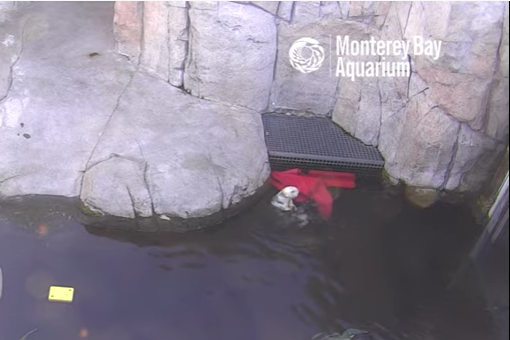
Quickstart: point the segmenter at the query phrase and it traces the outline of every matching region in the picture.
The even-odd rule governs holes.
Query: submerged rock
[[[416,206],[420,208],[426,208],[430,206],[436,202],[439,198],[439,191],[435,189],[414,187],[410,186],[406,186],[404,190],[405,198],[411,203]]]

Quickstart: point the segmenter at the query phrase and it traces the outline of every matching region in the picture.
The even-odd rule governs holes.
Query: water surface
[[[217,227],[186,234],[136,233],[81,225],[66,209],[37,205],[23,208],[8,206],[0,206],[0,262],[4,275],[3,296],[0,300],[0,340],[19,340],[28,330],[37,329],[29,338],[35,340],[57,340],[61,339],[126,340],[172,339],[185,340],[308,340],[316,333],[354,327],[373,331],[375,339],[451,340],[492,339],[490,318],[475,282],[461,277],[459,285],[449,286],[476,233],[477,227],[465,208],[448,205],[439,205],[421,211],[404,204],[400,198],[384,191],[364,189],[344,192],[335,204],[333,219],[328,223],[315,223],[299,228],[297,221],[273,209],[267,197],[251,210]],[[46,301],[50,284],[75,287],[75,299],[69,304]]]

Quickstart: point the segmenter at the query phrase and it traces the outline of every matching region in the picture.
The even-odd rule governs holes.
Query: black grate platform
[[[328,118],[324,117],[304,117],[270,113],[262,114],[265,133],[265,139],[268,150],[270,163],[273,170],[283,170],[293,168],[353,172],[360,175],[379,176],[385,162],[376,147],[366,145],[346,133]]]

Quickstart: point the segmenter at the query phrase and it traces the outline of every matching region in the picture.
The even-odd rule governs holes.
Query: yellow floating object
[[[71,302],[73,301],[74,293],[74,288],[70,287],[51,286],[49,291],[48,300],[50,301]]]

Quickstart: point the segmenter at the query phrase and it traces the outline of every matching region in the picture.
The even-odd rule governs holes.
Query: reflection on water
[[[237,217],[218,227],[186,234],[135,233],[82,225],[69,213],[55,214],[60,208],[53,206],[29,212],[18,210],[14,216],[31,215],[29,225],[20,219],[5,218],[7,207],[0,214],[0,262],[4,275],[4,293],[0,303],[0,340],[17,340],[30,329],[38,328],[30,339],[39,340],[71,339],[118,340],[176,339],[183,340],[309,340],[315,333],[337,331],[352,327],[373,331],[374,339],[449,339],[491,339],[490,320],[475,286],[464,285],[458,289],[446,290],[446,285],[469,247],[477,228],[466,211],[457,207],[440,205],[424,211],[415,210],[382,191],[353,190],[342,194],[336,203],[333,219],[328,223],[316,223],[299,229],[292,220],[275,211],[266,199],[248,213]],[[50,285],[72,286],[76,289],[73,304],[51,303],[45,299]]]

